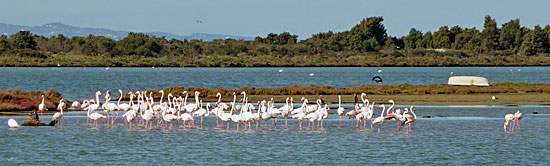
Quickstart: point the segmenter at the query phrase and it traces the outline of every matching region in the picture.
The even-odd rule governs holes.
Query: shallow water
[[[414,124],[410,135],[405,131],[395,132],[395,121],[388,121],[382,128],[382,133],[378,135],[375,129],[362,130],[351,128],[349,119],[344,121],[344,125],[340,129],[337,115],[331,114],[325,122],[325,128],[320,131],[311,131],[307,126],[300,132],[296,120],[289,120],[289,127],[284,129],[284,120],[278,119],[278,129],[261,130],[256,131],[254,126],[252,131],[235,131],[236,125],[232,122],[230,132],[216,127],[215,117],[206,117],[204,129],[198,129],[200,120],[196,121],[195,129],[182,129],[181,124],[172,129],[164,127],[148,130],[137,127],[130,131],[120,118],[114,126],[110,126],[101,121],[98,128],[86,123],[81,111],[78,125],[76,122],[76,115],[73,113],[66,115],[64,124],[61,128],[45,127],[24,127],[17,129],[8,129],[6,124],[8,117],[0,117],[2,134],[0,138],[0,159],[4,165],[62,165],[71,164],[93,165],[97,164],[128,165],[132,164],[149,165],[183,164],[204,165],[216,164],[247,165],[355,165],[363,164],[421,165],[503,165],[507,164],[528,165],[544,165],[549,162],[550,126],[546,124],[550,118],[550,107],[540,106],[505,107],[501,106],[491,107],[456,107],[418,106],[416,112],[419,118]],[[520,131],[504,133],[502,126],[504,115],[521,109],[524,113]],[[20,124],[27,117],[15,117]],[[428,115],[434,118],[421,118]],[[51,115],[42,118],[50,119]]]
[[[412,84],[416,85],[439,84],[446,84],[451,72],[455,75],[470,75],[487,77],[491,82],[510,81],[517,81],[533,83],[550,83],[550,67],[352,67],[297,68],[110,68],[108,71],[104,68],[49,68],[0,68],[0,89],[17,88],[28,90],[39,90],[46,91],[53,88],[62,93],[67,100],[80,100],[93,98],[95,91],[99,90],[103,91],[108,90],[115,91],[120,88],[125,91],[131,91],[151,89],[160,89],[178,86],[207,87],[215,89],[221,87],[233,89],[247,86],[264,87],[278,87],[296,85],[325,85],[339,87],[346,87],[367,84],[378,84],[372,81],[373,76],[379,76],[383,78],[383,84]],[[314,76],[308,75],[314,72]],[[279,73],[279,69],[284,71]],[[379,74],[378,70],[383,70]]]

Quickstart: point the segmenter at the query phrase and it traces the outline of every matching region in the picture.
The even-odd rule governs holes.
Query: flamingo
[[[408,133],[410,133],[411,129],[411,123],[415,122],[417,118],[416,113],[415,115],[414,110],[416,110],[417,109],[413,106],[412,105],[410,109],[405,108],[405,111],[403,115],[404,122],[400,125],[402,126],[408,124],[407,129],[408,129]],[[409,110],[410,110],[410,111],[414,116],[414,117],[408,114]]]
[[[341,106],[341,97],[340,95],[338,96],[339,102],[337,112],[339,116],[340,120],[340,127],[342,126],[343,120],[342,122],[342,117],[344,114],[345,109]]]
[[[290,111],[292,111],[294,107],[293,108],[293,103],[292,103],[293,98],[290,98],[290,106],[288,102],[289,100],[289,98],[286,98],[286,105],[280,108],[281,112],[281,114],[285,119],[285,128],[287,128],[287,125],[288,117],[290,113]]]
[[[229,113],[224,113],[226,112],[221,111],[220,116],[219,116],[222,121],[227,122],[227,130],[229,130],[230,123],[233,111],[235,109],[236,95],[237,94],[233,93],[234,99],[232,103],[231,104],[231,109]]]
[[[56,120],[59,122],[55,124],[56,126],[61,124],[62,122],[63,117],[64,113],[63,115],[63,111],[65,104],[63,100],[64,100],[63,98],[58,102],[61,102],[57,105],[59,106],[57,108],[60,112],[61,113],[57,112],[52,116],[52,120]]]
[[[9,128],[19,128],[20,126],[15,119],[10,119],[9,118],[8,123]]]
[[[385,105],[381,104],[383,105],[378,106],[384,109],[381,112],[380,117],[375,118],[372,122],[371,120],[371,125],[373,124],[377,124],[378,126],[378,134],[380,134],[380,129],[381,125],[383,125],[386,121],[386,119],[384,117],[384,112],[386,108]]]
[[[312,124],[311,127],[312,125],[312,132],[314,129],[315,124],[314,126],[316,119],[317,121],[320,117],[315,111],[314,113],[310,113],[305,116],[304,119],[308,119]]]
[[[193,116],[200,116],[201,118],[201,128],[203,128],[203,119],[204,117],[209,115],[210,113],[209,106],[210,108],[210,103],[207,103],[206,109],[202,108],[202,99],[200,102],[200,106],[201,105],[199,109],[193,113]]]
[[[114,116],[115,111],[120,109],[118,107],[116,104],[110,102],[111,98],[109,91],[107,93],[110,95],[106,95],[107,100],[105,102],[102,106],[103,110],[107,113],[107,118],[109,118],[109,111],[111,114],[111,124],[114,124],[114,122],[118,117],[118,112],[116,119]]]
[[[357,111],[356,111],[359,107],[359,106],[357,103],[355,106],[355,109],[347,112],[343,115],[346,116],[350,119],[352,119],[352,127],[354,127],[354,123],[353,125],[354,122],[352,118],[355,118],[357,114]]]
[[[307,106],[308,100],[303,98],[300,100],[304,102],[303,103],[301,107],[293,110],[291,113],[291,114],[293,114],[292,118],[294,119],[298,119],[299,121],[299,126],[301,131],[302,129],[302,121],[306,115],[306,112],[304,112],[308,109]]]
[[[275,128],[276,130],[277,122],[276,124],[277,117],[279,114],[280,116],[282,112],[279,108],[275,108],[274,105],[274,101],[272,97],[270,103],[272,105],[268,106],[268,113],[270,113],[272,118],[272,127],[274,123]]]
[[[168,114],[167,111],[164,111],[163,114],[163,120],[168,123],[169,121],[170,125],[170,129],[173,129],[173,122],[174,120],[178,120],[182,118],[180,117],[179,117],[173,114]]]
[[[126,120],[129,124],[129,128],[131,131],[132,127],[132,123],[137,115],[138,114],[134,111],[136,110],[130,110],[128,111],[124,114],[121,116],[126,119]]]
[[[271,119],[272,118],[272,114],[271,114],[266,110],[269,108],[267,108],[263,110],[265,111],[263,113],[262,111],[261,117],[262,121],[263,119],[264,121],[265,130],[267,130],[267,121]],[[261,104],[262,104],[262,107],[264,107],[264,105],[266,102],[264,99]],[[269,103],[268,104],[269,106]]]
[[[44,100],[44,95],[41,96],[42,100],[41,104],[38,105],[38,111],[40,112],[44,112],[46,109],[45,102],[44,104],[45,98]],[[37,120],[39,120],[38,118]]]
[[[71,108],[75,110],[79,109],[81,105],[81,103],[77,101],[76,101],[72,102],[70,109]]]
[[[514,115],[514,119],[516,126],[515,124],[516,129],[518,129],[519,131],[520,127],[520,120],[522,120],[522,112],[521,112],[518,110]]]
[[[246,97],[245,104],[246,105],[247,105],[246,109],[244,108],[242,115],[242,120],[245,124],[245,126],[247,121],[248,123],[249,131],[251,131],[251,121],[255,120],[255,116],[251,113],[251,110],[253,110],[256,108],[251,105],[253,104],[249,104],[248,101],[248,97]]]
[[[395,112],[390,114],[389,111],[392,111],[394,109],[395,105],[395,104],[394,100],[388,100],[388,102],[392,104],[386,111],[386,117],[385,115],[386,120],[392,119],[396,121],[396,126],[398,127],[397,131],[400,131],[401,126],[399,124],[400,121],[403,120],[403,115],[401,113],[400,109],[395,110]]]
[[[91,112],[93,108],[91,107],[92,106],[88,107],[87,115],[90,119],[94,120],[94,122],[96,126],[96,128],[98,127],[97,122],[98,119],[106,119],[107,117],[98,113],[98,112],[91,113]]]
[[[507,126],[509,126],[510,124],[510,130],[513,131],[513,128],[511,126],[510,121],[511,123],[514,119],[514,114],[506,114],[505,117],[505,122],[503,127],[505,132],[507,132]]]
[[[165,94],[164,90],[160,90],[159,93],[161,93],[161,97],[159,103],[159,105],[154,105],[153,108],[154,111],[161,112],[165,110],[166,110],[166,108],[164,104],[163,103],[164,94]],[[170,100],[168,97],[168,101],[170,102]],[[176,112],[172,112],[173,114]],[[171,96],[171,93],[170,94]]]
[[[119,101],[118,99],[117,107],[119,110],[127,112],[130,108],[130,103],[126,103],[120,104],[121,101],[124,96],[123,91],[120,89],[118,89],[118,91],[120,94]],[[134,96],[130,95],[130,99],[131,98]]]
[[[187,96],[188,95],[187,91],[184,91],[185,95],[186,93],[184,107],[187,113],[188,112],[190,113],[197,110],[199,106],[199,97],[200,93],[201,92],[197,91],[194,92],[195,96],[195,103],[193,104],[188,104],[188,105],[186,104]]]

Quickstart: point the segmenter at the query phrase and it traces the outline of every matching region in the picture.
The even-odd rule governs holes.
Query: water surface
[[[408,135],[406,131],[395,132],[395,121],[388,121],[382,128],[382,133],[378,135],[375,129],[360,130],[351,128],[349,119],[344,121],[344,126],[340,129],[337,115],[331,114],[325,122],[326,128],[319,131],[311,131],[308,127],[301,131],[297,127],[297,120],[289,120],[289,128],[284,129],[284,120],[280,120],[278,129],[246,131],[235,132],[235,123],[231,123],[231,131],[216,128],[215,118],[211,116],[205,119],[205,129],[182,129],[179,124],[173,129],[163,127],[152,130],[144,130],[141,126],[129,131],[120,118],[115,126],[106,125],[101,120],[99,128],[85,123],[85,119],[81,116],[77,125],[75,114],[67,115],[64,126],[60,128],[46,127],[25,127],[18,129],[8,129],[6,125],[1,126],[2,134],[0,138],[0,159],[4,165],[65,165],[69,163],[87,165],[107,164],[114,165],[166,165],[179,164],[207,165],[216,164],[245,165],[350,165],[377,164],[406,165],[544,165],[549,162],[550,126],[545,124],[550,120],[550,107],[533,106],[511,107],[450,107],[418,106],[417,113],[419,119],[414,123],[412,132]],[[523,110],[522,128],[519,132],[507,133],[503,132],[503,116],[517,110]],[[7,122],[8,117],[0,117],[0,122]],[[15,117],[20,123],[27,117]],[[435,118],[421,118],[428,115]]]

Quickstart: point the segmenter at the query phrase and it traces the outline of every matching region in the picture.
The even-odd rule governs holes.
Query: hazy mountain
[[[0,23],[0,34],[9,35],[16,33],[21,30],[26,30],[30,31],[34,34],[48,37],[57,35],[62,34],[67,37],[78,36],[87,36],[90,34],[97,36],[103,36],[111,38],[117,40],[119,40],[127,36],[130,31],[117,31],[108,29],[100,28],[82,28],[64,24],[60,22],[53,22],[55,23],[50,23],[39,26],[32,26],[14,25],[10,24]],[[152,35],[159,37],[164,35],[168,40],[173,38],[181,40],[186,39],[190,40],[195,39],[206,41],[210,41],[216,39],[224,39],[229,38],[236,39],[253,40],[253,37],[238,36],[217,34],[195,33],[188,35],[181,35],[162,32],[143,32],[147,34]]]

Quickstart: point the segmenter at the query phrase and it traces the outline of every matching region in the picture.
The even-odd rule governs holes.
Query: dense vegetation
[[[408,35],[400,37],[389,36],[386,32],[382,17],[370,17],[363,20],[349,30],[341,32],[326,32],[315,34],[304,40],[298,41],[298,36],[285,32],[278,34],[271,33],[264,37],[256,37],[254,41],[232,40],[234,39],[216,40],[207,42],[198,40],[172,40],[140,33],[129,33],[127,37],[118,41],[102,36],[73,37],[67,38],[60,34],[49,38],[35,35],[27,31],[21,31],[8,37],[4,35],[0,36],[0,66],[54,66],[58,64],[65,66],[227,66],[492,66],[515,65],[550,65],[550,26],[529,28],[521,26],[519,19],[510,20],[498,27],[497,21],[486,15],[483,29],[441,26],[437,32],[422,32],[412,27]]]

